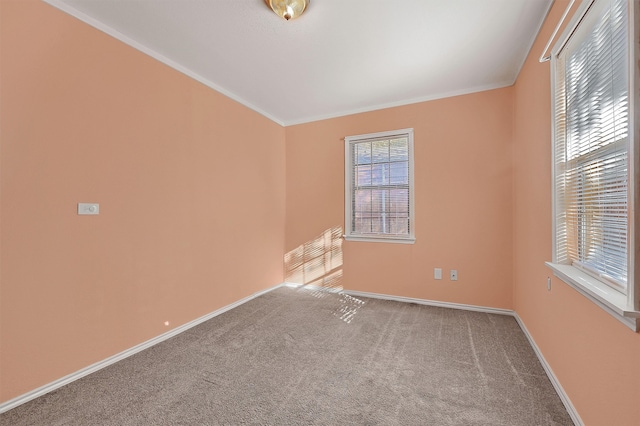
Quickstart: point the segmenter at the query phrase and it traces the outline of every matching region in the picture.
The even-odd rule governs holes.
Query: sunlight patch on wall
[[[342,267],[343,263],[342,242],[343,228],[339,226],[327,229],[322,234],[286,253],[284,257],[285,281],[292,283],[301,284],[311,290],[315,289],[320,292],[338,292],[342,290]]]
[[[285,280],[288,284],[299,285],[299,290],[304,291],[317,298],[324,298],[331,295],[337,305],[333,313],[335,317],[347,323],[351,323],[359,310],[366,302],[342,292],[343,270],[342,272],[343,260],[342,244],[343,228],[338,226],[327,229],[322,234],[290,251],[284,256]]]

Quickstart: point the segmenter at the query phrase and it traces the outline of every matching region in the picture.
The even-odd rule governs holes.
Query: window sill
[[[546,265],[553,271],[554,275],[569,285],[603,309],[635,332],[637,332],[639,327],[640,311],[635,310],[630,307],[627,300],[627,296],[617,291],[589,275],[570,265],[557,264],[546,261]]]
[[[416,240],[415,238],[401,238],[385,237],[363,236],[343,235],[344,239],[347,241],[373,242],[395,243],[404,244],[414,244]]]

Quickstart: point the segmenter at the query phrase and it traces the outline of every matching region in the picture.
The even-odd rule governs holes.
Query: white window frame
[[[555,157],[552,161],[553,227],[553,262],[546,262],[555,275],[631,329],[637,332],[640,325],[640,274],[635,274],[635,265],[640,265],[636,248],[636,242],[640,236],[640,226],[637,226],[638,216],[635,212],[640,205],[640,192],[638,185],[640,168],[638,151],[639,131],[635,117],[635,105],[638,100],[636,93],[639,74],[634,58],[640,58],[638,43],[638,28],[634,25],[638,20],[639,9],[635,2],[629,2],[629,18],[628,22],[629,32],[629,127],[629,138],[628,155],[629,159],[628,198],[628,241],[627,245],[628,259],[628,276],[626,295],[604,281],[572,265],[559,263],[556,238],[557,233],[556,210],[558,203],[556,191]],[[556,83],[555,79],[557,58],[590,8],[596,3],[605,0],[584,0],[552,51],[551,62],[553,129],[552,153],[555,153],[556,138]]]
[[[379,242],[412,244],[415,243],[415,224],[414,191],[414,133],[412,128],[407,128],[393,131],[389,131],[359,135],[345,137],[345,240],[350,241]],[[371,140],[389,139],[395,137],[407,137],[408,143],[408,157],[409,199],[409,233],[405,236],[390,234],[354,234],[351,227],[353,213],[352,208],[352,183],[353,163],[351,146],[356,143]]]

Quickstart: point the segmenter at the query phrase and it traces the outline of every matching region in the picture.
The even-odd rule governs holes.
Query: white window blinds
[[[412,172],[413,165],[412,156],[413,150],[411,129],[400,131],[350,137],[346,138],[346,212],[345,224],[347,237],[402,239],[413,239],[413,196],[412,187],[413,183]]]
[[[628,234],[629,118],[629,77],[628,8],[626,0],[606,0],[593,3],[571,37],[554,59],[555,79],[555,146],[556,262],[575,265],[617,289],[627,292]]]

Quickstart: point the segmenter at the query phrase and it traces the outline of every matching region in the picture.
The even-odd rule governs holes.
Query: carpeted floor
[[[289,425],[573,425],[571,420],[524,335],[512,317],[372,299],[357,299],[346,295],[314,292],[303,289],[279,288],[151,348],[39,398],[0,415],[0,425],[29,425]]]

